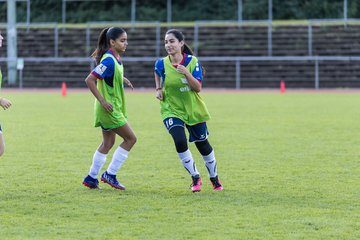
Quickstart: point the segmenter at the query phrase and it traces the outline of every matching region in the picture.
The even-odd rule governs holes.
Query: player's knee
[[[178,153],[185,152],[188,148],[186,135],[183,127],[173,127],[173,128],[169,130],[169,132],[171,135],[173,139],[176,149]]]
[[[210,154],[213,150],[213,149],[208,141],[209,140],[204,140],[206,141],[196,142],[195,143],[195,144],[197,148],[201,154],[201,155],[206,156]]]
[[[115,140],[111,139],[111,140],[104,141],[102,144],[103,147],[105,151],[109,151],[114,145],[115,144]]]
[[[132,147],[133,146],[134,146],[137,141],[137,137],[134,135],[130,136],[129,136],[125,138],[124,139],[125,142]]]
[[[185,140],[181,139],[174,139],[175,146],[178,153],[180,153],[185,152],[188,148],[188,144],[187,146],[186,138]]]
[[[130,138],[129,138],[128,142],[129,140],[129,142],[132,146],[136,144],[135,143],[137,142],[137,138],[135,135],[133,136]]]

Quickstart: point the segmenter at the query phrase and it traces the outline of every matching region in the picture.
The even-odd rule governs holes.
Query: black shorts
[[[105,128],[101,126],[100,126],[103,131],[108,131],[106,132],[113,130],[110,128]]]
[[[205,141],[208,137],[209,133],[207,127],[206,122],[199,123],[194,125],[188,125],[184,123],[181,119],[173,117],[169,117],[171,118],[166,118],[163,122],[168,131],[172,128],[176,126],[186,127],[188,129],[189,135],[189,142],[196,142]]]

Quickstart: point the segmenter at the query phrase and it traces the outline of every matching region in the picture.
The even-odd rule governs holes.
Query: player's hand
[[[12,104],[8,99],[4,98],[0,98],[0,106],[5,110],[9,108]]]
[[[177,71],[180,73],[185,75],[189,73],[189,71],[186,67],[182,65],[178,65],[177,67]]]
[[[105,101],[100,102],[103,108],[107,110],[108,112],[112,112],[113,111],[113,107],[112,104],[109,103],[104,100]]]
[[[160,100],[161,102],[163,99],[163,93],[162,89],[157,89],[156,92],[156,98]]]
[[[126,85],[127,83],[127,86],[131,87],[132,91],[134,88],[131,82],[130,83],[130,79],[129,81],[128,79],[124,77],[124,81]]]

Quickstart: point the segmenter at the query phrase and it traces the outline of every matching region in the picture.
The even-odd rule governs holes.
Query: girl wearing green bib
[[[185,131],[185,127],[188,129],[190,142],[194,142],[198,150],[203,158],[214,190],[223,190],[217,174],[217,166],[214,151],[208,140],[208,133],[206,121],[210,119],[210,115],[204,102],[199,94],[201,87],[203,76],[202,69],[197,59],[185,41],[184,35],[179,30],[171,29],[166,32],[165,39],[165,46],[168,56],[157,60],[155,64],[155,73],[156,97],[160,100],[161,116],[165,126],[173,138],[178,155],[184,167],[190,174],[192,178],[192,192],[199,192],[201,189],[202,182],[191,153],[188,147]]]
[[[5,110],[9,108],[12,104],[8,99],[1,97],[0,98],[0,106]],[[1,126],[0,124],[0,156],[2,156],[4,152],[5,148],[4,140]],[[0,31],[0,47],[2,47],[2,42],[4,38],[3,37]],[[2,79],[2,73],[0,68],[0,87],[1,89]]]
[[[107,154],[113,146],[115,142],[116,135],[120,136],[123,140],[112,156],[112,160],[106,171],[101,176],[101,181],[119,190],[125,190],[125,186],[117,180],[116,176],[120,168],[128,156],[129,152],[136,142],[136,136],[127,121],[127,117],[124,90],[124,83],[133,88],[131,82],[123,76],[123,65],[120,59],[120,55],[125,51],[128,44],[127,39],[127,34],[122,28],[114,27],[109,28],[105,28],[100,34],[98,41],[97,48],[92,55],[96,62],[97,66],[87,77],[85,81],[88,87],[96,99],[94,107],[95,113],[95,127],[101,127],[103,138],[102,142],[93,155],[93,161],[88,175],[84,178],[83,183],[86,187],[93,188],[99,188],[98,175],[106,160]]]

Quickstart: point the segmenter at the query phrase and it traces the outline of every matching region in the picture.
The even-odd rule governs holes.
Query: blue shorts
[[[181,119],[173,117],[169,117],[171,118],[166,118],[163,122],[168,131],[174,127],[177,126],[185,127],[188,129],[189,135],[189,142],[196,142],[205,141],[208,137],[209,133],[207,127],[206,122],[199,123],[191,126],[184,123]]]

